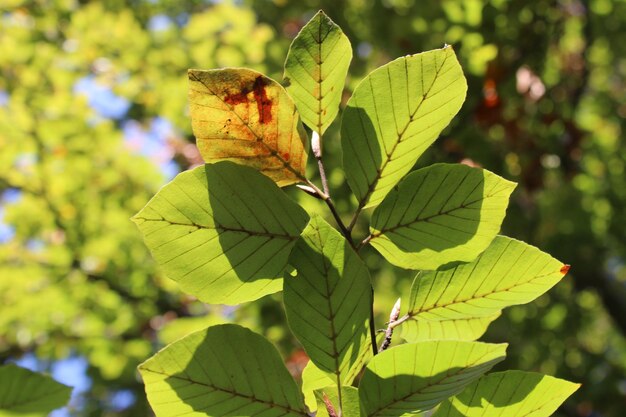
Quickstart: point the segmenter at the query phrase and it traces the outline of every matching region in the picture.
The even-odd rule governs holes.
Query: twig
[[[401,299],[399,298],[394,305],[392,309],[390,314],[388,326],[385,332],[385,338],[379,350],[381,352],[385,350],[390,346],[392,339],[394,329],[396,325],[394,324],[398,319],[400,313],[401,303]]]
[[[378,354],[378,351],[376,339],[376,332],[374,314],[374,289],[372,285],[371,290],[372,296],[372,300],[370,310],[370,321],[369,325],[370,331],[370,336],[372,347],[373,354],[374,356]]]

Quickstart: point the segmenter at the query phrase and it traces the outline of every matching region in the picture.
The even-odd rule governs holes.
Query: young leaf
[[[359,387],[362,415],[367,417],[380,416],[390,417],[410,415],[431,409],[444,400],[460,392],[468,385],[505,358],[506,344],[489,344],[477,342],[457,341],[427,341],[419,343],[400,345],[384,351],[372,359],[367,366]]]
[[[285,80],[289,94],[293,97],[303,122],[321,135],[334,120],[338,112],[345,81],[352,56],[352,49],[349,41],[340,28],[323,12],[319,11],[302,29],[293,41],[288,53],[285,65]]]
[[[400,267],[412,269],[436,269],[448,263],[459,261],[471,261],[487,247],[499,231],[508,203],[508,198],[516,185],[488,171],[459,164],[436,164],[409,174],[385,199],[374,211],[371,221],[371,244],[390,262]]]
[[[253,169],[228,162],[204,165],[180,174],[158,192],[138,214],[133,217],[154,257],[170,278],[178,282],[183,290],[208,303],[235,304],[256,299],[282,289],[282,274],[291,250],[308,220],[306,212],[290,199],[270,180]]]
[[[369,274],[365,265],[344,237],[319,216],[314,216],[295,246],[289,258],[289,262],[296,270],[295,276],[286,274],[284,280],[284,301],[289,325],[311,359],[318,368],[333,375],[333,380],[340,386],[363,351],[371,349],[368,339],[369,335],[369,312],[371,301],[371,284]]]
[[[413,317],[401,324],[401,337],[408,342],[416,342],[428,340],[465,340],[469,341],[476,340],[484,334],[491,322],[500,317],[499,312],[490,316],[473,318],[459,319],[450,319],[424,320],[417,317]]]
[[[517,371],[507,371],[487,375],[470,385],[460,394],[443,403],[433,417],[478,417],[496,415],[500,417],[547,417],[553,414],[556,410],[580,385],[564,380],[536,373]]]
[[[423,152],[430,146],[459,110],[465,98],[467,86],[462,70],[451,47],[399,58],[369,74],[357,87],[343,114],[341,130],[343,154],[343,164],[347,180],[359,203],[359,207],[372,207],[378,205],[389,191],[413,166]]]
[[[45,417],[52,411],[67,404],[70,398],[72,388],[58,382],[46,375],[39,374],[12,364],[0,367],[0,416]]]
[[[310,360],[305,367],[302,374],[302,388],[305,398],[305,402],[311,411],[315,411],[317,406],[315,401],[314,390],[329,386],[336,382],[330,374],[321,370]],[[373,353],[371,341],[368,337],[365,347],[361,349],[358,356],[342,380],[342,386],[348,386],[352,385],[361,372],[368,361],[372,358]],[[381,343],[384,338],[384,333],[378,333],[377,338],[377,347]]]
[[[150,404],[158,417],[171,417],[184,415],[197,417],[249,416],[258,415],[269,416],[307,417],[302,396],[295,382],[285,367],[276,349],[263,337],[237,325],[226,324],[216,326],[191,334],[168,346],[139,366]]]
[[[487,250],[474,261],[447,269],[426,272],[417,276],[414,281],[411,289],[409,313],[412,320],[426,320],[430,321],[443,320],[460,320],[481,317],[489,320],[502,309],[512,305],[528,303],[546,292],[562,278],[567,269],[562,263],[536,248],[525,243],[503,236],[497,236]]]
[[[302,375],[302,389],[304,396],[306,405],[310,411],[315,412],[317,409],[317,403],[314,391],[323,388],[330,386],[336,382],[329,374],[321,370],[311,361],[309,361],[303,370]]]
[[[188,70],[190,85],[189,90],[190,110],[193,132],[197,140],[197,145],[204,160],[209,163],[226,160],[253,167],[271,178],[280,186],[292,184],[304,179],[307,154],[307,145],[306,134],[301,124],[293,102],[281,85],[253,70],[228,68],[207,71],[197,70]]]
[[[338,398],[337,386],[329,386],[315,391],[315,397],[317,401],[317,412],[316,417],[339,417],[339,415],[332,416],[329,412],[329,408],[333,411],[338,411],[339,398]],[[360,412],[359,397],[357,388],[349,386],[341,387],[341,396],[342,412],[341,417],[360,417]]]

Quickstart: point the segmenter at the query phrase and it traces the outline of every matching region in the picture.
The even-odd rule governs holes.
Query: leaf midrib
[[[61,386],[52,391],[48,391],[43,393],[39,396],[34,398],[26,398],[22,401],[6,404],[0,406],[0,410],[4,409],[7,410],[15,409],[22,406],[26,406],[37,403],[44,400],[48,397],[52,397],[62,392],[67,386]],[[55,398],[51,398],[52,401]]]
[[[512,289],[526,285],[536,280],[555,274],[556,272],[550,272],[543,274],[534,276],[533,278],[520,284],[516,284],[512,286],[481,294],[474,294],[472,297],[464,299],[456,299],[452,302],[438,305],[434,305],[430,307],[422,309],[422,308],[415,312],[411,311],[407,313],[411,318],[418,316],[423,313],[438,309],[445,309],[453,305],[464,304],[469,301],[487,298],[490,295],[512,291]],[[467,316],[465,319],[489,317],[491,314],[483,316]],[[458,319],[447,319],[450,320],[460,320]],[[440,321],[446,321],[445,319]]]
[[[376,169],[376,174],[366,193],[359,202],[357,212],[361,210],[366,205],[374,190],[377,184],[382,177],[383,172],[390,161],[398,145],[403,141],[403,137],[407,130],[410,124],[414,121],[414,117],[428,97],[427,97],[436,82],[440,72],[450,55],[446,50],[446,54],[440,66],[436,71],[433,81],[426,92],[423,92],[422,100],[411,114],[408,121],[401,132],[400,132],[396,141],[389,152],[385,152],[386,156],[384,161],[381,165],[381,167]],[[420,64],[422,68],[422,75],[423,73],[423,56],[420,60]],[[408,58],[404,58],[405,68]],[[375,94],[373,94],[374,101],[375,103]],[[387,72],[389,72],[389,67],[387,67]],[[407,73],[408,75],[408,68],[406,68]],[[396,119],[394,113],[394,121]],[[392,111],[395,111],[392,106]],[[371,84],[371,78],[369,80]]]
[[[368,414],[368,417],[376,417],[379,412],[384,410],[398,403],[406,400],[412,396],[421,394],[427,389],[434,386],[438,385],[442,385],[442,382],[446,381],[446,380],[461,374],[469,368],[479,363],[483,358],[487,357],[491,354],[495,353],[495,351],[488,351],[479,358],[478,358],[473,362],[460,369],[460,370],[452,374],[447,374],[442,378],[438,380],[434,383],[430,383],[424,386],[418,390],[410,393],[400,398],[394,400]],[[495,357],[490,360],[493,361],[499,358]],[[481,364],[484,365],[488,364],[488,361]]]
[[[244,233],[253,236],[260,236],[273,238],[284,239],[292,241],[298,239],[299,236],[292,236],[287,234],[283,234],[270,232],[261,232],[237,228],[234,228],[216,224],[212,227],[195,223],[195,222],[184,223],[171,221],[164,218],[159,219],[140,217],[135,216],[134,219],[146,222],[164,222],[174,226],[196,227],[196,230],[218,230],[226,232]]]
[[[188,377],[186,378],[179,375],[170,375],[166,373],[147,368],[141,368],[146,371],[165,376],[168,378],[172,378],[211,388],[216,391],[224,392],[232,395],[250,400],[251,403],[258,403],[266,405],[270,408],[279,408],[286,411],[291,412],[304,417],[308,417],[308,414],[302,410],[297,410],[290,407],[260,399],[254,396],[247,395],[208,383],[195,380]]]
[[[238,113],[234,111],[234,106],[233,106],[226,102],[212,89],[202,80],[197,77],[192,71],[188,74],[194,77],[194,79],[205,87],[210,93],[224,104],[241,122],[253,135],[258,143],[261,143],[270,153],[274,157],[280,161],[283,165],[286,168],[291,172],[299,179],[306,182],[306,177],[293,167],[290,162],[284,159],[278,150],[271,147],[266,143],[263,137],[258,135],[256,131],[252,129],[250,125],[245,121],[241,117]],[[293,141],[293,131],[292,136],[290,142]],[[279,85],[278,88],[282,88]]]
[[[455,207],[446,211],[440,211],[437,213],[426,217],[420,218],[419,217],[409,222],[403,223],[390,227],[381,229],[380,231],[372,233],[372,237],[370,240],[377,238],[384,234],[388,232],[392,232],[398,229],[408,227],[415,224],[423,222],[427,222],[432,219],[437,217],[442,216],[448,215],[458,210],[470,208],[471,205],[489,198],[495,197],[495,193],[494,195],[488,195],[476,200],[474,200],[468,203],[464,203],[457,207]]]

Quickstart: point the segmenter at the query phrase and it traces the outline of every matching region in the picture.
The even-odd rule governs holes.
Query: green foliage
[[[417,276],[413,283],[407,315],[406,330],[403,335],[407,341],[416,341],[424,336],[419,333],[436,321],[441,327],[441,337],[446,338],[445,328],[453,326],[462,326],[466,331],[455,330],[447,336],[456,338],[462,335],[470,340],[480,337],[490,322],[499,316],[501,309],[512,305],[528,303],[543,294],[559,281],[569,268],[547,254],[522,242],[499,235],[484,252],[472,262],[462,264],[450,269],[426,272]]]
[[[284,283],[284,303],[290,328],[303,346],[311,360],[318,368],[333,375],[338,387],[345,383],[350,384],[359,370],[351,367],[363,353],[372,349],[369,340],[369,317],[372,294],[369,274],[365,265],[342,235],[320,217],[314,216],[291,252],[289,263],[296,271],[296,276],[286,275]]]
[[[332,389],[320,389],[315,391],[315,397],[317,401],[317,410],[316,417],[330,417],[337,416],[337,411],[339,408],[339,397],[337,394],[337,388]],[[341,386],[341,395],[342,415],[346,417],[360,417],[360,410],[358,390],[354,387],[348,386]]]
[[[131,417],[149,415],[134,368],[151,352],[193,330],[234,320],[264,335],[277,345],[297,379],[303,354],[287,328],[279,294],[237,307],[208,306],[180,293],[155,265],[128,219],[155,193],[165,179],[123,136],[128,119],[148,130],[152,116],[166,117],[176,128],[167,141],[178,165],[185,169],[197,163],[187,110],[185,69],[248,66],[279,80],[290,41],[321,5],[354,43],[354,56],[340,107],[366,73],[396,57],[452,44],[467,78],[468,95],[461,111],[417,163],[419,168],[436,161],[473,163],[520,183],[511,199],[501,233],[522,239],[575,266],[557,287],[528,305],[508,307],[490,327],[482,340],[512,343],[500,368],[530,369],[581,382],[585,386],[556,413],[562,417],[581,411],[611,417],[622,417],[626,360],[626,244],[623,228],[626,213],[624,92],[626,44],[622,41],[626,15],[626,3],[605,0],[513,2],[489,0],[422,2],[411,0],[322,2],[307,0],[215,2],[185,1],[53,1],[3,0],[0,30],[0,185],[0,225],[14,228],[15,236],[0,245],[0,303],[5,307],[0,322],[0,358],[17,357],[28,351],[51,361],[75,353],[88,359],[92,390],[82,397],[86,409],[70,411],[77,417],[109,415]],[[392,267],[366,245],[359,253],[369,268],[376,292],[374,314],[380,328],[398,295],[402,295],[405,309],[413,272]],[[324,163],[338,213],[349,213],[355,206],[341,166],[339,123],[332,123],[324,135]],[[86,75],[130,101],[130,110],[121,121],[98,115],[75,85]],[[474,320],[404,322],[395,330],[403,335],[410,323],[418,326],[420,338],[438,338],[482,333],[491,320],[487,317]],[[109,409],[108,397],[118,388],[132,389],[138,402],[126,410]],[[353,228],[353,237],[366,236],[369,213],[365,211]],[[301,195],[298,202],[311,213],[318,212],[323,202]],[[16,189],[23,193],[17,202],[3,199]],[[50,192],[39,193],[42,179]],[[27,126],[41,126],[36,136]]]
[[[243,168],[230,162],[223,162],[212,165],[208,164],[180,174],[157,194],[134,218],[155,258],[163,267],[168,276],[178,282],[183,290],[208,303],[235,304],[256,299],[280,290],[282,286],[281,276],[290,252],[308,219],[307,214],[293,202],[269,179],[252,168]]]
[[[467,87],[462,70],[451,47],[397,59],[372,72],[356,88],[343,114],[341,128],[343,153],[343,164],[347,180],[359,203],[359,207],[372,207],[378,205],[388,192],[407,174],[424,151],[433,143],[459,110],[464,100]]]
[[[427,412],[462,391],[505,358],[506,345],[473,342],[504,307],[529,302],[553,286],[569,268],[535,248],[506,237],[497,237],[514,184],[484,169],[459,165],[437,164],[404,176],[457,112],[465,96],[466,82],[452,49],[446,48],[396,60],[365,77],[346,106],[342,124],[344,166],[347,178],[359,202],[351,224],[345,225],[331,197],[322,159],[323,124],[319,114],[311,142],[322,184],[320,188],[306,176],[302,165],[292,166],[291,155],[297,155],[296,161],[306,161],[300,128],[293,102],[276,82],[248,69],[190,71],[191,122],[207,164],[176,176],[134,218],[157,262],[186,291],[206,302],[232,304],[253,300],[283,289],[288,323],[311,360],[303,376],[303,397],[271,344],[249,330],[231,324],[208,327],[171,344],[140,366],[149,400],[159,417],[186,414],[201,416],[269,415],[308,416],[304,401],[324,416],[407,416]],[[358,252],[369,243],[393,263],[408,268],[426,270],[416,278],[410,297],[409,312],[400,318],[400,305],[394,307],[379,353],[373,318],[373,288],[368,271]],[[293,184],[325,203],[339,227],[337,231],[316,213],[304,228],[309,216],[277,186]],[[292,44],[289,56],[302,56],[310,45],[302,40],[312,28],[318,27],[317,45],[323,51],[322,28],[338,31],[320,11]],[[363,208],[375,206],[369,235],[357,246],[351,232]],[[394,328],[407,323],[410,342],[389,348]],[[319,59],[297,61],[305,72],[321,71]],[[505,374],[504,392],[515,391],[517,374]],[[326,56],[326,64],[341,66],[344,53]],[[427,335],[420,334],[420,321],[448,321],[438,328],[421,325]],[[313,95],[322,111],[324,94]],[[545,401],[558,405],[566,395]],[[424,340],[438,333],[446,340]]]
[[[471,261],[486,248],[499,231],[514,184],[486,170],[460,165],[435,164],[407,175],[387,196],[372,214],[370,230],[371,234],[370,242],[389,262],[405,268],[433,270],[454,261]]]
[[[299,112],[305,124],[314,131],[323,134],[336,117],[338,112],[346,77],[352,56],[352,49],[348,39],[341,30],[330,18],[320,11],[302,29],[293,42],[286,59],[284,76],[289,94],[294,98]]]
[[[551,415],[565,399],[578,389],[579,385],[560,379],[535,373],[516,371],[493,373],[471,384],[460,394],[445,402],[434,415],[434,417],[477,417],[495,414],[502,417],[528,416],[537,417],[546,417]]]
[[[72,389],[54,380],[48,376],[36,373],[12,364],[0,367],[0,417],[45,417],[52,411],[65,405],[69,400]]]
[[[239,416],[263,414],[269,416],[307,417],[302,394],[289,374],[275,348],[262,337],[241,326],[226,324],[211,327],[206,330],[193,333],[167,347],[138,367],[145,382],[149,399],[157,416],[176,416],[182,414],[197,416]]]
[[[447,398],[461,392],[463,388],[486,372],[505,358],[506,344],[489,344],[477,342],[457,341],[428,341],[418,343],[404,344],[380,353],[368,363],[359,387],[362,415],[370,417],[379,416],[394,416],[415,415],[431,409]]]

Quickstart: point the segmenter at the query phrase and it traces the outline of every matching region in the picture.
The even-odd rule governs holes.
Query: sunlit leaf
[[[302,29],[291,45],[285,64],[285,80],[289,94],[293,97],[303,121],[313,130],[322,135],[335,118],[338,112],[345,81],[352,56],[352,50],[348,39],[337,25],[320,10]]]
[[[272,416],[306,417],[302,395],[275,348],[266,339],[240,326],[225,323],[189,335],[170,345],[138,367],[145,384],[149,402],[158,417],[171,417],[183,415],[196,417],[253,416],[257,415]]]
[[[504,236],[497,236],[484,253],[472,262],[458,265],[452,268],[420,273],[415,279],[412,286],[408,313],[413,321],[430,321],[462,320],[481,317],[490,321],[504,308],[512,305],[528,303],[546,292],[560,280],[569,268],[549,255],[530,245]]]
[[[411,415],[431,409],[444,400],[460,392],[469,384],[478,378],[505,357],[506,344],[489,344],[477,342],[457,341],[427,341],[413,344],[400,345],[384,351],[372,359],[367,366],[359,387],[362,415],[367,417],[380,416],[389,417]]]
[[[336,386],[330,386],[315,391],[315,397],[317,401],[317,412],[316,417],[339,417],[339,405],[341,402],[341,417],[360,417],[360,412],[359,397],[357,388],[349,386],[341,387],[341,401],[339,401],[338,391]],[[333,416],[328,411],[330,405],[331,410],[338,412]]]
[[[0,367],[0,416],[13,417],[45,417],[52,411],[67,404],[70,398],[72,388],[58,382],[48,376],[33,372],[15,365],[11,364]]]
[[[408,173],[422,153],[432,144],[458,111],[465,98],[467,86],[463,73],[452,48],[448,46],[442,49],[399,58],[369,74],[357,87],[343,114],[341,127],[344,168],[347,180],[361,207],[372,207],[378,205],[389,191]]]
[[[314,394],[314,390],[329,386],[336,382],[330,374],[321,370],[310,360],[305,367],[302,374],[302,389],[305,397],[305,401],[310,410],[316,411],[316,404]],[[345,375],[342,383],[345,387],[353,384],[367,363],[373,357],[373,351],[371,341],[368,337],[366,344],[366,348],[360,350],[359,355]],[[384,333],[377,333],[377,346],[379,346],[384,338]]]
[[[302,181],[304,177],[307,155],[307,140],[293,101],[278,83],[253,70],[228,68],[213,70],[188,70],[190,85],[189,90],[190,110],[193,132],[196,137],[198,147],[203,158],[208,163],[226,160],[253,167],[274,180],[278,185],[283,186]]]
[[[564,380],[536,373],[517,371],[507,371],[486,375],[470,385],[460,394],[443,403],[433,417],[480,417],[494,415],[500,417],[550,417],[564,401],[581,386],[580,385]]]
[[[332,374],[337,386],[346,379],[353,364],[357,362],[362,352],[372,349],[368,342],[371,295],[371,286],[369,273],[364,263],[343,236],[319,216],[314,216],[290,255],[289,264],[295,268],[294,275],[286,274],[284,281],[284,301],[289,325],[311,359],[317,367]]]
[[[311,361],[309,361],[303,370],[302,375],[302,389],[307,407],[312,411],[317,411],[317,403],[314,391],[325,387],[330,386],[337,382],[328,373],[321,370]]]
[[[412,269],[436,269],[443,265],[457,261],[471,261],[487,247],[499,231],[508,203],[509,197],[516,185],[488,171],[459,164],[436,164],[409,174],[385,199],[372,215],[370,231],[372,236],[370,243],[390,262],[400,267]]]
[[[253,169],[228,162],[215,164],[208,164],[180,174],[170,183],[161,189],[133,219],[143,234],[146,243],[155,258],[170,278],[178,282],[183,290],[207,303],[236,304],[282,290],[282,274],[291,250],[308,220],[308,215],[270,180]]]
[[[449,319],[427,320],[416,317],[412,317],[400,326],[401,332],[400,334],[403,339],[409,342],[415,342],[429,340],[465,340],[469,341],[476,340],[484,334],[490,324],[500,316],[500,312],[490,316],[473,318],[459,319]]]

